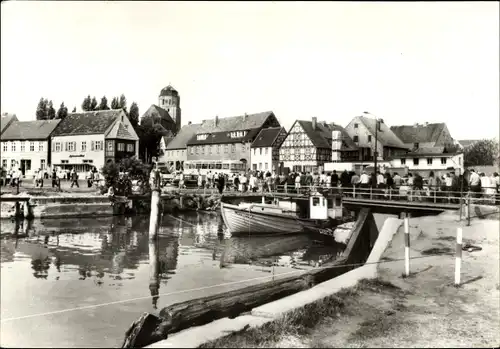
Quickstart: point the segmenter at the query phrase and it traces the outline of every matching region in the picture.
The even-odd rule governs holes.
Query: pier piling
[[[159,229],[159,225],[161,212],[161,199],[160,176],[158,169],[153,169],[150,176],[150,182],[152,191],[151,198],[151,209],[150,216],[149,235],[149,239],[153,239],[157,237]]]

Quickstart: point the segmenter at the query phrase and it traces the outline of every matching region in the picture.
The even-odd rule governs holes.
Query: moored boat
[[[237,205],[227,202],[223,197],[221,201],[221,213],[227,228],[232,235],[275,234],[314,233],[323,233],[327,230],[330,230],[339,224],[343,223],[341,211],[341,207],[336,205],[336,198],[325,198],[322,194],[317,192],[307,197],[295,197],[288,196],[278,197],[275,195],[269,198],[262,196],[262,203],[243,202]]]

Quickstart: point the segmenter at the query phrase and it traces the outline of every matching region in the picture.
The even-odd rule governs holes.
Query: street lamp
[[[369,112],[365,111],[363,113],[367,115],[370,115],[374,117],[376,122],[375,125],[375,139],[374,158],[374,173],[376,176],[377,168],[377,163],[378,151],[377,153],[378,129],[379,119],[374,115]]]

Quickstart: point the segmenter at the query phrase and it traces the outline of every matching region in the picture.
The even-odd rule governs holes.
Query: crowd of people
[[[487,177],[483,172],[478,173],[473,169],[468,169],[464,174],[456,175],[454,171],[449,172],[436,176],[432,170],[424,179],[418,172],[403,174],[377,171],[373,172],[362,171],[359,175],[355,171],[329,172],[294,172],[277,174],[276,171],[256,171],[249,170],[243,173],[230,175],[210,171],[205,175],[201,175],[198,171],[197,180],[197,188],[218,188],[220,193],[224,191],[253,192],[287,192],[302,193],[320,188],[336,188],[340,190],[350,188],[361,196],[367,195],[368,192],[386,196],[391,192],[394,199],[403,196],[411,200],[422,200],[426,197],[440,201],[445,199],[451,202],[456,202],[460,196],[468,193],[475,198],[494,199],[498,196],[500,185],[500,177],[496,171]],[[178,187],[185,188],[184,176],[181,171]]]

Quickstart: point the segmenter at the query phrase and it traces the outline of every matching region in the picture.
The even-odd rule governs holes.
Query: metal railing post
[[[373,188],[374,187],[370,186],[370,200],[372,200]]]

